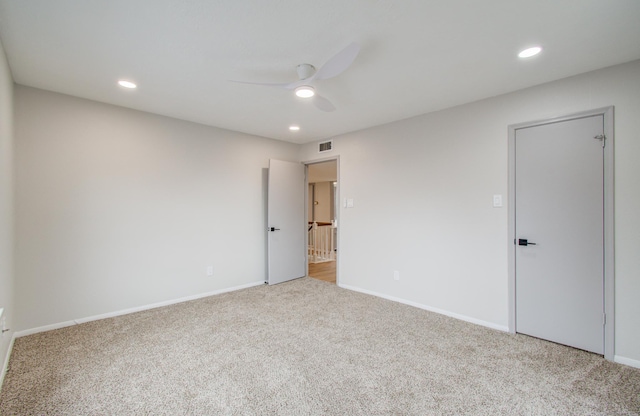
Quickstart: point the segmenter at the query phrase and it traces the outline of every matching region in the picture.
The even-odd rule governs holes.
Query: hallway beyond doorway
[[[313,278],[327,282],[335,284],[336,282],[336,261],[327,261],[329,262],[315,263],[309,263],[308,275]]]

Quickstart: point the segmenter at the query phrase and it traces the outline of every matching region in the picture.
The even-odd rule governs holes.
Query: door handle
[[[537,245],[538,244],[530,242],[526,239],[518,239],[518,245],[523,246],[533,245]]]
[[[280,229],[274,227],[270,227],[269,229],[268,227],[268,231],[272,232],[280,230]]]

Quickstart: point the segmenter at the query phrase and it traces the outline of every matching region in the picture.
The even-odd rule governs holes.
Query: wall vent
[[[327,152],[333,150],[333,141],[331,140],[329,141],[319,143],[318,152],[320,153]]]

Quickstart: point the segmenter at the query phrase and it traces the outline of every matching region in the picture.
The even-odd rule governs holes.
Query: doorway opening
[[[338,162],[336,158],[315,163],[307,163],[307,195],[306,199],[307,213],[307,237],[306,241],[308,266],[308,276],[316,279],[335,284],[337,283],[338,235]]]

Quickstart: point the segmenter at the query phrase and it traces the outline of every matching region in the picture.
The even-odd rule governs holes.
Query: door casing
[[[606,316],[606,320],[604,328],[604,356],[606,360],[614,361],[614,330],[615,326],[614,307],[615,296],[614,289],[614,166],[614,107],[611,106],[555,118],[515,124],[508,126],[508,190],[509,194],[508,217],[508,322],[509,332],[516,334],[516,273],[515,260],[516,256],[515,233],[516,227],[515,204],[515,136],[518,129],[566,121],[584,117],[599,115],[603,115],[605,136],[603,180],[604,186],[604,251],[603,255],[604,263],[604,309]]]

